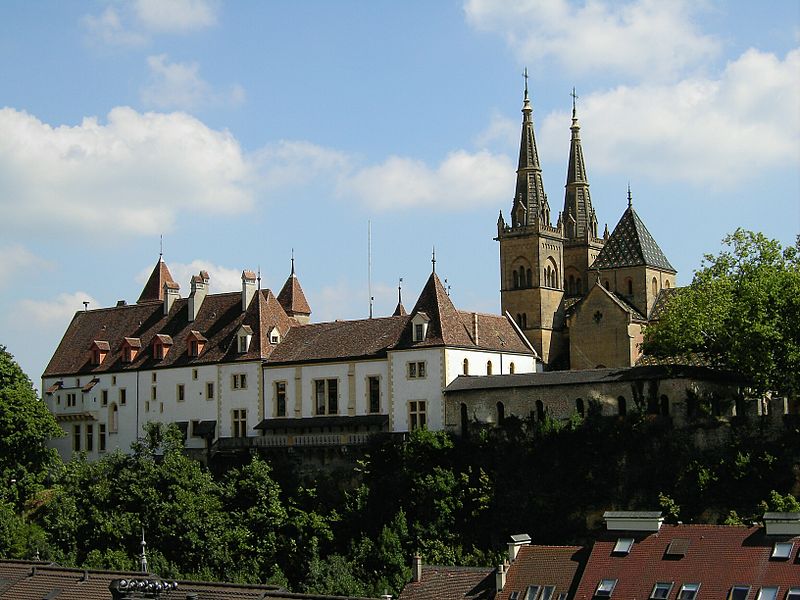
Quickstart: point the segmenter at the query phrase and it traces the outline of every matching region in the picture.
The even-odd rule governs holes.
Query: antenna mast
[[[372,296],[371,279],[371,271],[372,267],[371,256],[371,220],[368,220],[368,283],[369,305],[369,318],[372,319],[373,317],[373,305],[374,297]]]

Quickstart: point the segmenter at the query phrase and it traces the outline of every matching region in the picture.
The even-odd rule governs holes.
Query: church
[[[612,233],[598,234],[598,220],[592,204],[573,91],[571,139],[563,208],[553,226],[550,206],[544,190],[526,78],[522,112],[523,118],[515,192],[507,223],[501,211],[497,224],[497,240],[500,246],[501,308],[503,312],[512,315],[549,369],[584,369],[632,366],[639,359],[643,327],[654,319],[675,287],[676,272],[634,208],[629,187],[627,208]]]

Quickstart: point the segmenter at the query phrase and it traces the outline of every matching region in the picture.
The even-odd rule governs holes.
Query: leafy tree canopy
[[[690,286],[681,290],[671,299],[659,321],[645,329],[644,353],[664,357],[700,352],[721,367],[741,373],[751,378],[755,392],[775,391],[792,396],[800,392],[800,237],[794,246],[782,248],[778,241],[769,239],[760,233],[738,229],[722,241],[727,248],[717,255],[706,255]]]

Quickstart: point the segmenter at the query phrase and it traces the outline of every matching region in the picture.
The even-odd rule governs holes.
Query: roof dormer
[[[240,353],[246,353],[249,349],[253,334],[252,328],[248,325],[241,325],[237,331],[236,337],[237,351]]]
[[[153,353],[153,357],[157,360],[164,360],[173,344],[171,336],[164,334],[157,334],[154,338],[152,343]]]
[[[188,353],[190,357],[198,357],[203,351],[208,340],[198,330],[191,330],[187,337]]]
[[[97,366],[101,365],[110,351],[110,346],[108,341],[102,340],[94,340],[90,347],[90,360],[92,365]]]
[[[276,345],[281,342],[281,335],[279,330],[277,326],[274,326],[269,329],[268,334],[268,339],[271,344]]]
[[[128,337],[124,337],[121,347],[122,353],[122,363],[130,363],[134,361],[140,352],[142,344],[140,338]]]
[[[425,340],[427,335],[428,326],[430,319],[425,312],[419,311],[412,318],[412,338],[414,342],[420,342]]]

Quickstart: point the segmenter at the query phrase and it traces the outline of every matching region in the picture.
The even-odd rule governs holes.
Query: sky
[[[262,284],[277,293],[289,273],[291,254],[316,321],[367,317],[370,279],[376,317],[393,312],[401,279],[404,305],[411,309],[430,271],[434,246],[437,270],[458,308],[499,313],[499,251],[494,238],[499,210],[508,220],[514,189],[521,119],[523,68],[527,68],[543,177],[554,220],[563,203],[570,134],[571,92],[574,86],[592,199],[600,225],[613,229],[625,208],[628,182],[637,211],[677,271],[679,284],[689,284],[705,253],[719,253],[723,236],[743,226],[790,245],[800,230],[800,1],[567,0],[305,1],[224,2],[220,0],[11,0],[0,3],[0,339],[36,384],[75,311],[136,300],[161,250],[185,297],[191,275],[207,269],[213,293],[240,289],[242,269],[261,270]]]

